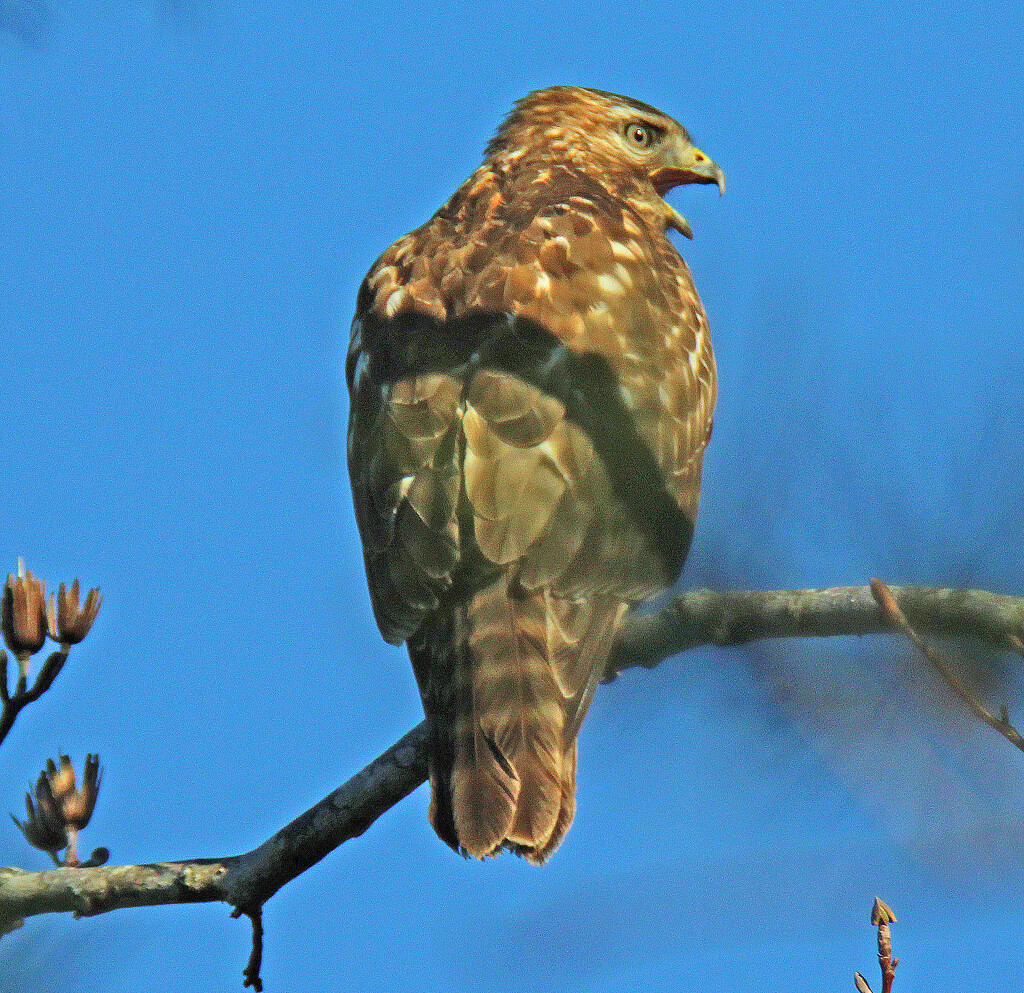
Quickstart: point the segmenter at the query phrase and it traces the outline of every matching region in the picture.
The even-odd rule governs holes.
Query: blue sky
[[[727,588],[914,582],[1024,591],[1020,347],[1024,310],[1024,167],[1020,154],[1024,77],[1017,11],[998,3],[922,12],[922,5],[615,4],[463,5],[156,3],[6,2],[0,3],[0,366],[6,388],[0,452],[0,551],[13,571],[18,554],[53,586],[77,575],[107,596],[98,625],[45,698],[25,712],[0,753],[1,808],[19,811],[23,789],[49,755],[99,751],[106,767],[102,799],[82,844],[108,846],[118,863],[228,854],[251,848],[391,744],[422,716],[407,658],[381,642],[370,612],[342,453],[347,406],[341,367],[356,290],[368,266],[392,240],[425,220],[474,167],[499,117],[527,90],[557,83],[591,85],[644,99],[679,118],[729,175],[726,197],[695,187],[671,194],[697,235],[682,246],[710,316],[721,382],[698,531],[682,583]],[[1011,989],[1021,981],[1024,758],[964,714],[905,647],[890,638],[699,650],[601,689],[581,734],[579,814],[564,846],[542,871],[509,856],[483,865],[457,859],[428,829],[422,788],[268,904],[264,979],[269,990],[552,990],[849,988],[853,969],[877,976],[868,911],[877,892],[895,907],[899,990]],[[250,933],[220,905],[119,912],[88,921],[39,917],[0,944],[0,970],[16,990],[239,989]],[[44,867],[12,827],[0,833],[0,864]],[[991,703],[1020,701],[1014,668],[992,658]]]

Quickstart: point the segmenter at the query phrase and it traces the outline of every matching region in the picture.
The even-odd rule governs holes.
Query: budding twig
[[[70,646],[83,640],[90,631],[103,602],[99,589],[89,589],[84,605],[80,600],[80,585],[76,577],[70,590],[62,583],[57,596],[51,595],[47,604],[45,582],[32,574],[19,557],[17,575],[9,574],[0,597],[0,630],[4,641],[18,662],[19,670],[13,693],[8,684],[7,653],[0,649],[0,745],[4,741],[21,710],[48,690],[66,662]],[[27,685],[31,657],[42,649],[48,636],[61,647],[52,653],[40,669],[32,686]]]
[[[878,960],[882,975],[882,993],[891,993],[899,958],[892,958],[891,935],[889,925],[896,922],[896,915],[885,902],[876,897],[872,908],[871,923],[878,928]],[[871,988],[861,973],[855,971],[855,985],[859,993],[872,993]]]
[[[86,755],[81,788],[77,786],[74,768],[69,756],[61,754],[59,766],[51,760],[47,760],[46,767],[37,780],[34,802],[31,793],[26,794],[26,821],[21,821],[12,814],[12,819],[31,845],[49,854],[57,866],[103,865],[108,854],[105,849],[97,849],[87,863],[80,862],[78,855],[78,834],[89,822],[97,800],[102,776],[98,755]],[[65,858],[60,860],[57,853],[66,848]]]

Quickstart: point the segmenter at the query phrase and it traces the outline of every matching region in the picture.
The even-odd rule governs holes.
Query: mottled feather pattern
[[[348,459],[375,615],[386,639],[407,642],[430,726],[431,823],[448,844],[478,858],[508,848],[541,863],[559,846],[575,811],[576,737],[622,619],[631,605],[672,585],[684,560],[697,510],[702,453],[709,437],[717,382],[706,320],[687,267],[664,233],[675,216],[621,141],[622,122],[637,112],[651,116],[689,156],[686,131],[647,105],[595,91],[555,88],[522,100],[488,149],[488,158],[427,224],[396,242],[371,269],[360,293],[348,362],[351,406]]]

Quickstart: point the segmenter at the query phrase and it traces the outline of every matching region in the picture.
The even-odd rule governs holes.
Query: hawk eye
[[[631,122],[625,126],[624,132],[628,143],[635,148],[640,149],[646,149],[655,143],[657,136],[656,130],[652,126],[638,122]]]

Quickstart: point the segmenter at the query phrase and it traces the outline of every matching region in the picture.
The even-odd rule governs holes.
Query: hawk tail
[[[577,618],[554,608],[546,592],[511,595],[504,576],[473,596],[469,603],[432,615],[409,644],[430,728],[430,821],[442,840],[465,854],[481,859],[507,848],[540,865],[559,846],[575,814],[576,733],[603,668],[622,608],[616,600]]]

